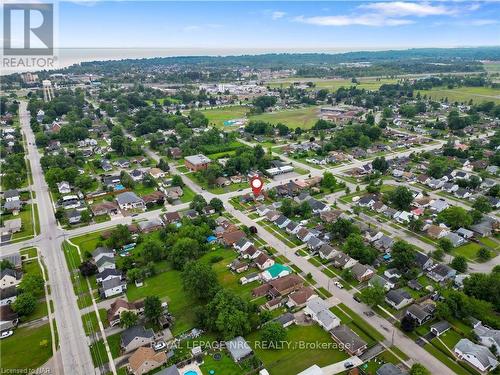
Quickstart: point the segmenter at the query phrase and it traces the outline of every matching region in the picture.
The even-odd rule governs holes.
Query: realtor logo
[[[3,46],[3,53],[7,56],[44,56],[53,54],[54,30],[54,19],[53,4],[41,3],[25,3],[19,4],[12,3],[3,5],[3,33],[4,37]]]

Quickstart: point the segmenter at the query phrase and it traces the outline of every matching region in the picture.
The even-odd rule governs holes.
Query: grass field
[[[48,323],[36,328],[31,328],[27,327],[16,329],[14,335],[0,341],[0,346],[1,369],[36,369],[44,364],[52,355],[50,326]]]
[[[453,255],[458,256],[456,255],[460,255],[463,256],[469,260],[473,261],[477,259],[477,253],[481,247],[480,245],[476,243],[471,242],[464,245],[458,247],[452,250]]]
[[[431,90],[419,90],[421,95],[427,94],[427,96],[435,100],[440,100],[447,97],[449,102],[468,102],[472,99],[475,103],[487,101],[492,101],[500,105],[500,89],[495,89],[487,87],[461,87],[459,88],[450,89],[442,88],[435,88]]]
[[[290,86],[293,82],[300,82],[304,83],[309,82],[315,82],[315,89],[320,89],[325,88],[331,91],[335,91],[341,87],[347,87],[355,86],[360,89],[372,90],[376,90],[383,84],[392,83],[396,83],[398,79],[388,79],[362,78],[358,78],[359,83],[355,84],[349,79],[330,79],[299,78],[295,79],[289,79],[281,81],[272,82],[266,83],[271,87],[281,87],[285,88]]]
[[[263,362],[266,369],[273,375],[284,375],[295,374],[315,364],[321,367],[347,359],[349,357],[347,353],[333,348],[328,349],[300,347],[299,344],[333,343],[331,336],[316,324],[311,326],[292,326],[287,329],[287,346],[280,350],[276,349],[266,349],[255,346],[255,341],[259,339],[258,333],[255,332],[247,337],[251,346],[254,345],[254,350],[258,358]]]
[[[214,370],[215,374],[232,375],[238,375],[243,373],[243,370],[234,362],[230,356],[224,353],[221,353],[221,360],[215,360],[211,355],[203,356],[203,364],[199,367],[204,375],[210,375],[209,370]]]
[[[224,121],[232,120],[246,117],[246,114],[249,110],[249,108],[244,106],[232,106],[230,107],[218,108],[202,110],[202,112],[209,121],[209,124],[219,128],[223,128],[230,129],[235,128],[235,126],[224,126]]]
[[[305,107],[305,108],[285,110],[276,112],[266,113],[261,114],[249,117],[250,120],[261,121],[265,121],[273,124],[282,123],[288,126],[288,127],[295,128],[299,127],[304,129],[308,129],[312,127],[318,119],[318,113],[319,107],[315,106]]]

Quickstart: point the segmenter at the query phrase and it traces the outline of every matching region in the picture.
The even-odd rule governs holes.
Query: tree
[[[442,238],[438,240],[438,248],[443,250],[443,251],[447,253],[451,251],[453,248],[453,243],[447,238]]]
[[[17,296],[16,300],[12,304],[12,309],[20,315],[25,316],[29,315],[35,311],[37,303],[36,297],[30,292],[23,292]]]
[[[353,277],[352,270],[349,268],[345,268],[347,269],[342,270],[340,274],[340,277],[344,280],[349,282],[350,281],[354,280],[354,275]]]
[[[484,247],[483,247],[478,250],[477,255],[479,259],[480,260],[484,262],[489,260],[492,256],[492,254],[490,250]]]
[[[159,297],[155,296],[147,296],[144,301],[144,314],[147,320],[154,322],[157,322],[161,315],[162,315],[163,311]]]
[[[403,271],[406,271],[412,268],[415,264],[416,256],[416,252],[410,244],[404,241],[399,240],[395,242],[392,248],[391,254],[392,256],[392,266]]]
[[[223,339],[230,339],[240,335],[244,335],[250,332],[251,328],[250,319],[250,311],[251,305],[228,289],[220,289],[211,301],[198,312],[198,319],[202,325],[209,330],[219,333]]]
[[[446,209],[439,213],[437,219],[440,221],[445,223],[453,229],[457,229],[461,227],[469,227],[472,223],[472,218],[470,214],[464,208],[457,206],[453,206]]]
[[[142,279],[143,277],[143,273],[141,270],[141,269],[136,268],[132,268],[127,271],[127,278],[129,282],[134,282]]]
[[[261,341],[265,342],[267,346],[278,348],[280,343],[286,340],[287,334],[286,330],[280,323],[276,322],[271,322],[264,325],[260,333]]]
[[[179,175],[173,175],[172,178],[171,185],[174,186],[183,187],[184,185],[184,183],[181,176]]]
[[[195,196],[193,199],[190,204],[190,208],[195,210],[199,213],[201,214],[204,207],[205,208],[207,205],[207,203],[205,199],[202,195],[195,195]]]
[[[410,220],[409,224],[408,225],[409,229],[415,232],[420,232],[422,229],[424,225],[424,223],[422,219],[418,218],[416,219]]]
[[[412,332],[415,328],[416,327],[416,323],[414,319],[408,315],[405,315],[401,320],[401,329],[405,332]]]
[[[132,236],[127,226],[126,225],[118,224],[111,232],[110,236],[107,241],[108,246],[114,249],[119,248],[123,246],[132,242]]]
[[[224,210],[224,206],[222,201],[220,199],[216,198],[212,198],[210,201],[209,205],[217,212],[220,213]]]
[[[464,256],[460,256],[460,255],[454,258],[450,264],[450,266],[456,270],[461,273],[465,273],[466,272],[468,267],[466,258]]]
[[[389,166],[388,162],[386,161],[385,157],[377,157],[372,161],[372,165],[373,169],[374,169],[381,172],[381,173],[385,173],[388,170]]]
[[[479,196],[475,201],[473,205],[473,208],[483,213],[487,213],[491,211],[492,209],[489,199],[483,196]]]
[[[31,293],[35,296],[39,296],[43,293],[44,289],[44,281],[42,276],[33,274],[28,274],[23,277],[21,282],[18,287],[23,293],[27,293],[27,292]]]
[[[361,293],[361,300],[371,307],[374,307],[382,304],[385,298],[385,291],[384,287],[377,283],[372,286],[363,289]]]
[[[190,294],[201,301],[209,301],[215,294],[219,288],[218,278],[215,272],[210,265],[199,262],[189,262],[182,272],[181,277],[184,289]]]
[[[81,276],[87,277],[91,276],[97,273],[98,270],[97,267],[92,261],[88,260],[83,262],[82,262],[80,266],[79,267],[80,273],[83,275]]]
[[[142,254],[144,258],[145,261],[148,262],[152,261],[156,262],[162,259],[163,257],[163,247],[161,243],[157,240],[147,240],[149,241],[145,242],[143,247]]]
[[[437,248],[436,250],[432,252],[431,256],[435,259],[438,260],[442,260],[444,257],[444,250],[440,249],[442,248]]]
[[[138,320],[138,316],[134,313],[131,311],[123,311],[120,315],[120,326],[124,328],[129,328],[133,326],[137,325]]]
[[[290,217],[293,215],[294,211],[293,206],[293,202],[291,199],[287,198],[282,200],[282,204],[280,208],[280,209],[284,216],[289,217]]]
[[[185,264],[189,261],[198,258],[200,250],[200,245],[198,241],[192,238],[181,238],[177,240],[168,253],[168,258],[172,264],[175,269],[182,269]]]
[[[400,210],[408,210],[410,206],[413,201],[413,195],[411,191],[407,187],[403,186],[398,186],[392,192],[388,193],[388,198],[392,205],[396,208]]]
[[[364,245],[363,237],[357,233],[353,233],[348,236],[344,245],[343,250],[353,258],[357,260],[363,264],[372,264],[376,257],[375,250]]]
[[[329,229],[331,233],[333,238],[338,240],[342,240],[348,237],[352,233],[359,233],[359,228],[350,221],[346,219],[339,218],[335,223],[331,224]]]
[[[13,269],[14,267],[10,261],[6,259],[2,259],[0,262],[0,270],[2,270],[2,271],[6,269]]]
[[[412,366],[409,373],[411,375],[429,375],[431,374],[429,370],[426,369],[423,365],[419,363],[416,363],[412,365]]]
[[[337,187],[337,181],[334,176],[331,172],[326,172],[323,174],[323,178],[321,182],[321,185],[326,188],[332,191]]]

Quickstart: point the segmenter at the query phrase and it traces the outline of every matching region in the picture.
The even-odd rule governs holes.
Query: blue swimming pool
[[[182,375],[198,375],[198,374],[197,372],[193,370],[190,370],[186,372]]]
[[[114,188],[116,191],[120,190],[124,190],[125,188],[123,185],[119,184],[117,186],[116,184]]]

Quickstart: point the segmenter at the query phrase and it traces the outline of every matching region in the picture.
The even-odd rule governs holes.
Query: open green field
[[[377,90],[383,84],[396,83],[398,79],[374,78],[366,77],[368,78],[358,78],[359,84],[352,83],[351,79],[333,79],[303,78],[289,79],[266,83],[269,86],[275,88],[283,87],[284,88],[288,87],[295,82],[302,82],[300,83],[313,82],[315,85],[315,89],[321,89],[325,88],[331,91],[335,91],[341,87],[347,87],[355,86],[360,89],[373,90]]]
[[[305,108],[285,110],[276,112],[265,113],[253,116],[250,117],[250,120],[261,121],[265,121],[273,124],[282,123],[288,126],[288,127],[295,128],[299,127],[305,129],[309,129],[315,124],[318,119],[318,113],[319,107],[315,106],[305,107]]]
[[[311,326],[292,326],[287,329],[287,343],[289,344],[282,349],[265,349],[261,347],[256,347],[255,342],[260,339],[257,332],[251,333],[247,338],[258,358],[263,362],[265,367],[272,375],[286,375],[295,374],[315,364],[322,367],[347,359],[349,357],[347,353],[333,348],[334,342],[329,334],[316,324]],[[331,348],[327,349],[303,347],[309,343],[315,346],[318,343],[326,343],[333,344]],[[306,344],[301,346],[298,344]]]
[[[449,102],[468,102],[472,99],[475,103],[488,101],[492,101],[500,105],[500,89],[495,89],[488,87],[461,87],[459,88],[450,89],[442,88],[435,88],[431,90],[419,90],[421,96],[425,94],[435,100],[441,100],[447,98]]]
[[[472,242],[465,244],[456,248],[452,250],[452,254],[456,256],[459,255],[463,256],[469,260],[474,262],[477,258],[477,252],[482,248],[479,244]]]
[[[199,367],[204,375],[209,375],[210,370],[214,370],[215,374],[232,375],[238,375],[243,373],[243,371],[238,364],[235,363],[230,356],[224,353],[220,353],[222,357],[220,360],[215,360],[211,355],[207,355],[203,357],[203,364]]]
[[[500,63],[495,63],[497,62],[493,63],[483,64],[485,69],[489,74],[496,73],[500,73]]]
[[[52,352],[50,326],[48,323],[41,326],[34,328],[27,327],[16,329],[14,335],[0,341],[0,354],[1,369],[36,369],[43,365],[48,359],[52,357]]]
[[[234,126],[224,126],[224,121],[232,120],[246,117],[246,113],[250,110],[248,107],[236,105],[236,106],[225,107],[223,108],[206,109],[201,111],[209,121],[209,124],[219,128],[224,128],[228,129],[235,128]]]

